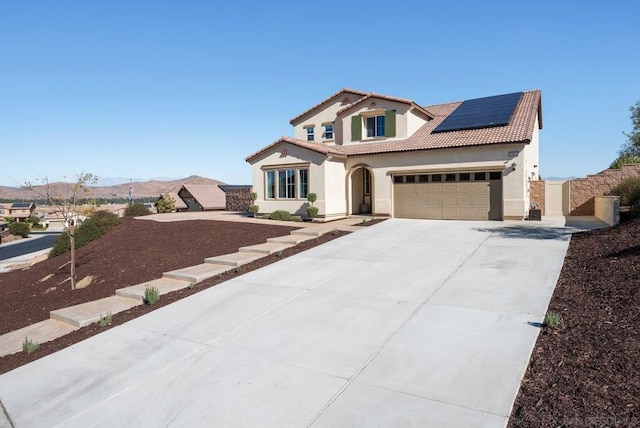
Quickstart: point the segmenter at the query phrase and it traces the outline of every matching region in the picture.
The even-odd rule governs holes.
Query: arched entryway
[[[358,166],[351,170],[350,179],[351,186],[350,197],[350,214],[370,214],[374,212],[373,202],[374,204],[373,191],[374,187],[373,182],[373,175],[368,167],[364,166]]]

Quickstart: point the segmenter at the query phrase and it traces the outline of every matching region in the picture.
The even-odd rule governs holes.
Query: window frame
[[[327,140],[334,140],[335,136],[333,126],[334,128],[334,123],[323,124],[324,128],[324,139]]]
[[[364,128],[366,135],[366,139],[381,138],[385,138],[385,133],[386,125],[385,114],[378,114],[374,115],[368,116],[363,116],[364,120]],[[369,126],[371,120],[372,122],[372,127]],[[374,135],[370,135],[371,132]]]
[[[315,127],[311,126],[309,126],[304,129],[306,129],[306,133],[307,141],[315,141]]]
[[[306,200],[309,190],[309,166],[290,166],[282,165],[280,166],[268,167],[264,168],[265,200],[276,201],[283,201]]]

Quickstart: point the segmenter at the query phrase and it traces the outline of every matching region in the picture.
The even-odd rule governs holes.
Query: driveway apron
[[[525,369],[563,263],[570,236],[569,229],[519,222],[469,222],[390,219],[203,291],[0,376],[0,427],[91,426],[360,427],[436,426],[441,427],[505,427]]]

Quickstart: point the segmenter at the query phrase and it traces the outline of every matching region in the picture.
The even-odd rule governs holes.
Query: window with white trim
[[[273,171],[267,171],[266,174],[266,198],[271,199],[275,198],[275,171],[271,170]]]
[[[306,199],[309,187],[308,178],[308,168],[283,168],[281,169],[271,169],[265,171],[266,199]]]
[[[307,127],[306,129],[307,141],[314,141],[314,127]]]
[[[367,138],[380,137],[385,137],[385,115],[380,115],[378,116],[365,117],[366,134]]]
[[[301,199],[305,199],[307,198],[308,190],[308,170],[306,169],[300,169],[298,170],[299,182],[299,198]]]
[[[326,140],[330,140],[334,139],[334,137],[333,124],[328,124],[324,125],[325,130],[324,131],[324,137]]]

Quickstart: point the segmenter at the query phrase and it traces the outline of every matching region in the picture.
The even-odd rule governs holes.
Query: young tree
[[[155,205],[158,213],[169,213],[175,211],[175,199],[168,194],[163,194],[157,201]]]
[[[610,168],[619,168],[624,163],[640,163],[640,101],[637,101],[635,105],[630,107],[631,115],[630,117],[632,122],[633,128],[630,133],[623,133],[627,138],[627,140],[620,149],[618,158],[611,164]]]
[[[41,185],[35,185],[30,182],[25,183],[24,187],[32,191],[45,200],[47,204],[56,208],[65,221],[65,232],[69,235],[71,250],[71,262],[70,275],[71,289],[75,290],[76,265],[75,246],[75,234],[77,218],[81,210],[80,201],[86,199],[90,190],[88,185],[97,183],[98,177],[90,173],[82,173],[76,176],[75,182],[71,183],[51,183],[48,178],[41,179]]]

